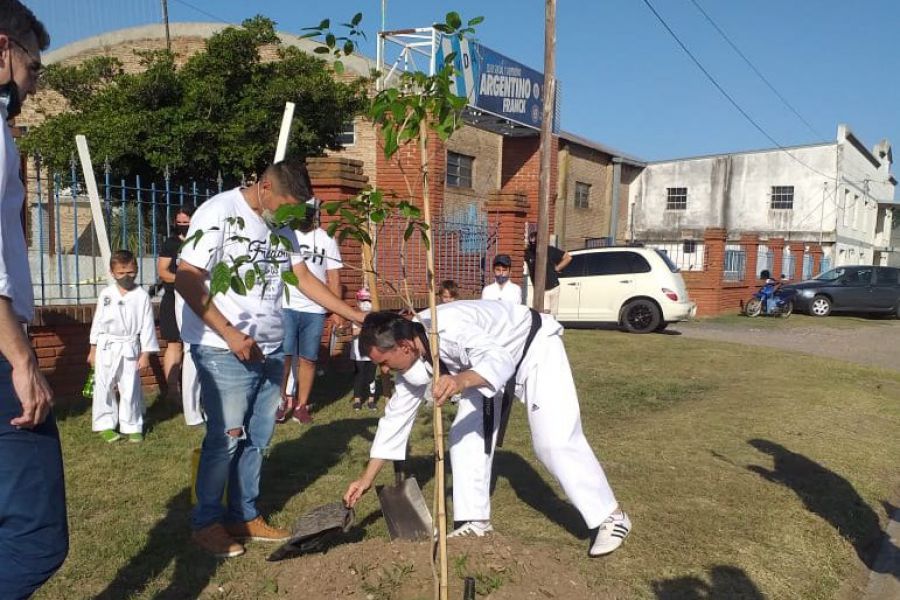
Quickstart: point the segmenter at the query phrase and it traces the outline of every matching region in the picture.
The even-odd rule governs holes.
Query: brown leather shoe
[[[239,540],[246,541],[279,542],[287,541],[290,537],[290,532],[281,529],[275,528],[267,524],[261,516],[250,521],[242,523],[229,523],[225,525],[225,529],[230,535]]]
[[[202,549],[219,558],[227,558],[239,556],[245,552],[245,548],[239,543],[232,538],[221,523],[215,523],[207,527],[193,532],[191,537],[194,543],[201,547]]]

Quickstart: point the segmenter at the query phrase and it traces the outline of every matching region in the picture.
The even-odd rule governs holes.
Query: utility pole
[[[556,0],[546,0],[545,13],[544,85],[543,96],[543,116],[541,130],[538,214],[534,282],[533,308],[539,312],[544,310],[544,294],[546,286],[547,258],[547,250],[549,238],[549,209],[550,199],[553,124],[556,83],[555,76],[556,22]]]
[[[168,13],[167,0],[161,0],[163,22],[165,27],[166,45],[167,52],[171,52],[171,42]]]

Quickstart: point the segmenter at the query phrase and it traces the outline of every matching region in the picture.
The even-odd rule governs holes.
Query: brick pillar
[[[524,226],[527,221],[528,209],[528,202],[526,196],[520,193],[495,192],[490,195],[486,205],[489,223],[496,225],[498,229],[497,254],[509,254],[512,260],[511,279],[515,282],[522,284],[524,259]]]
[[[780,237],[778,238],[770,238],[767,243],[767,247],[773,254],[771,274],[773,278],[778,279],[780,276],[782,268],[785,239]]]
[[[316,157],[306,159],[315,196],[325,203],[348,199],[358,194],[368,186],[368,178],[363,173],[363,161],[341,157]],[[361,247],[359,241],[347,238],[339,245],[344,266],[340,272],[343,299],[351,305],[355,305],[355,293],[363,285],[362,260]],[[320,217],[321,227],[327,231],[329,224],[340,219],[340,215],[329,215],[322,210]],[[327,356],[330,333],[330,329],[326,326],[320,345],[320,355]],[[344,346],[351,338],[342,335],[334,349],[334,356],[340,356]]]
[[[707,228],[704,233],[705,259],[705,270],[709,275],[708,281],[714,284],[708,304],[710,314],[716,314],[720,311],[722,300],[722,283],[724,274],[725,252],[727,233],[724,228]]]
[[[745,271],[744,280],[750,282],[755,282],[758,277],[758,258],[759,236],[755,233],[746,233],[741,235],[740,244],[745,254]]]

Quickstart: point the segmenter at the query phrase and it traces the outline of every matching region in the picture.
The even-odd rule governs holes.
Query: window
[[[873,268],[861,268],[859,269],[853,269],[847,270],[844,280],[844,282],[847,286],[860,287],[871,285],[872,280]]]
[[[447,156],[447,165],[446,184],[451,187],[472,188],[472,178],[474,157],[448,151]]]
[[[770,209],[774,209],[793,210],[794,186],[772,186],[770,198]]]
[[[666,210],[685,210],[687,205],[687,187],[677,187],[675,188],[667,188],[667,193]]]
[[[880,267],[876,269],[877,275],[876,286],[883,287],[900,286],[900,269],[885,267]]]
[[[588,184],[580,182],[575,182],[575,193],[574,204],[575,208],[589,208],[589,199],[591,186]]]
[[[585,273],[585,265],[590,254],[573,254],[571,262],[559,273],[558,277],[561,279],[575,277],[582,277]]]
[[[588,256],[585,276],[600,275],[617,275],[633,273],[643,273],[650,272],[651,267],[644,257],[634,252],[618,251],[614,252],[601,252],[585,255]]]
[[[342,128],[337,137],[337,142],[343,146],[351,146],[355,144],[355,124],[353,119],[343,122]]]
[[[696,252],[696,241],[692,240],[683,240],[683,246],[682,250],[684,254],[692,254]]]

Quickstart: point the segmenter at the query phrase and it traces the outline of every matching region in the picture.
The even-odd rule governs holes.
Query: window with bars
[[[354,121],[351,119],[344,122],[340,131],[337,137],[337,142],[344,146],[351,146],[355,144],[355,126]]]
[[[770,198],[770,208],[772,209],[793,210],[794,186],[772,186]]]
[[[685,210],[687,206],[687,187],[671,187],[667,189],[666,210]]]
[[[589,202],[591,185],[581,182],[575,182],[575,193],[574,204],[575,208],[589,208]]]
[[[448,151],[447,156],[447,165],[446,184],[451,187],[468,188],[472,188],[472,181],[474,157],[454,152]]]

